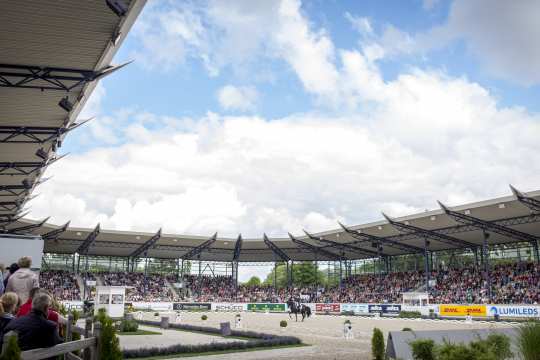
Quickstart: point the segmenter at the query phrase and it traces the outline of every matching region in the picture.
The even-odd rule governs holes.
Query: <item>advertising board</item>
[[[351,312],[355,314],[355,315],[360,314],[369,314],[369,306],[366,304],[346,303],[342,303],[341,306],[341,312]]]
[[[315,309],[317,313],[340,313],[340,304],[338,303],[316,303],[316,305]]]
[[[488,305],[488,316],[492,316],[499,315],[500,317],[521,318],[540,318],[540,306],[530,305]]]
[[[439,316],[465,316],[470,315],[474,317],[483,317],[487,316],[486,307],[485,305],[462,305],[444,304],[440,304],[439,307]]]
[[[286,304],[282,303],[251,303],[247,304],[247,310],[250,311],[260,311],[267,312],[265,311],[274,312],[285,312],[286,310]]]
[[[247,304],[243,303],[212,303],[211,305],[211,309],[212,311],[225,312],[239,312],[246,311],[247,309]]]
[[[209,303],[174,303],[173,305],[173,309],[176,310],[186,310],[190,311],[205,310],[211,310],[211,304]]]
[[[395,316],[399,315],[399,314],[401,310],[401,305],[391,304],[374,304],[372,305],[368,305],[368,309],[369,313],[380,313],[384,315],[395,315]]]

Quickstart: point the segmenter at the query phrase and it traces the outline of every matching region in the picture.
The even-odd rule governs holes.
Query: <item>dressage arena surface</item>
[[[246,330],[283,335],[289,335],[299,337],[307,346],[216,355],[189,357],[194,360],[201,359],[245,360],[264,359],[306,359],[317,360],[321,359],[366,360],[371,358],[371,337],[374,326],[383,330],[386,342],[388,331],[397,331],[409,326],[412,330],[443,330],[499,328],[515,326],[511,323],[499,322],[501,323],[477,321],[469,324],[462,320],[432,320],[358,317],[350,316],[317,315],[308,319],[303,322],[290,320],[288,314],[247,313],[242,313],[242,329]],[[205,335],[173,330],[158,330],[141,326],[141,329],[149,329],[162,332],[164,335],[154,335],[120,336],[121,346],[138,347],[166,346],[179,343],[192,344],[216,341],[228,341],[222,337]],[[219,328],[221,322],[230,322],[233,329],[235,313],[215,312],[184,312],[180,314],[180,323],[213,327]],[[347,318],[351,321],[355,339],[345,340],[343,334],[343,323]],[[144,313],[144,320],[159,320],[151,313]],[[279,326],[280,320],[287,320],[289,326],[283,331]],[[207,321],[200,320],[203,314],[209,316]],[[163,313],[164,317],[171,313]]]

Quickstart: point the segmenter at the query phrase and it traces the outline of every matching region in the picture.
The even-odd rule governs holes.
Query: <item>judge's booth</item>
[[[97,314],[99,309],[103,308],[106,309],[107,315],[113,318],[119,318],[124,316],[124,309],[126,286],[96,286],[96,294],[94,306],[94,313]]]

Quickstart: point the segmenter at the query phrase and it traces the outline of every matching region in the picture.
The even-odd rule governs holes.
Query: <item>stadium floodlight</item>
[[[49,157],[48,153],[42,148],[40,148],[36,151],[35,155],[40,158],[46,161]]]
[[[127,12],[127,7],[125,4],[122,0],[106,0],[106,3],[111,10],[118,16],[120,17],[124,16]]]
[[[59,106],[67,112],[70,113],[73,108],[73,104],[70,102],[68,97],[67,96],[63,98],[62,98],[58,104]]]

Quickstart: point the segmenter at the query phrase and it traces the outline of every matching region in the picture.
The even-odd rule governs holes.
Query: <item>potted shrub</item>
[[[383,334],[381,330],[377,328],[374,328],[373,332],[372,341],[372,355],[374,360],[384,360],[385,356],[385,347],[384,338]]]
[[[206,314],[205,314],[201,316],[201,320],[206,321],[208,318]]]
[[[280,326],[283,332],[285,330],[288,325],[287,321],[285,320],[281,320],[280,322]]]

